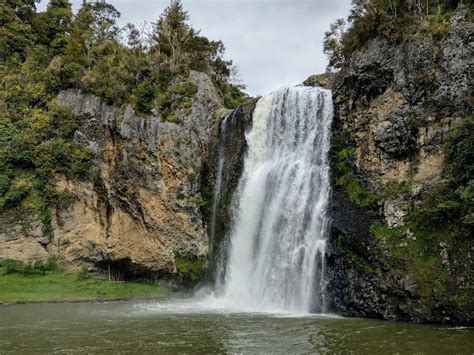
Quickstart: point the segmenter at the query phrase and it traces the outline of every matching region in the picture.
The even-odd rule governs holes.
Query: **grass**
[[[89,276],[82,275],[78,273],[63,273],[59,271],[53,271],[22,273],[23,272],[6,272],[6,268],[0,267],[0,303],[52,302],[71,301],[123,300],[124,299],[146,299],[163,298],[171,296],[173,292],[171,289],[166,288],[152,284],[129,282],[111,282]]]

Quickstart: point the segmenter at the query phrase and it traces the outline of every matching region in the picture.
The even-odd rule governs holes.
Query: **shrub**
[[[82,266],[78,274],[77,273],[77,278],[80,280],[84,280],[90,278],[90,274],[88,268],[86,266]]]
[[[6,193],[10,186],[11,177],[4,173],[1,173],[0,176],[0,197],[1,197]]]
[[[453,176],[461,183],[466,183],[474,178],[474,116],[469,116],[464,119],[462,123],[457,126],[448,137],[444,145],[444,150],[449,167],[448,168]]]
[[[235,109],[245,101],[247,97],[241,90],[238,86],[234,85],[229,85],[226,89],[224,93],[224,106],[229,109]]]
[[[370,227],[371,234],[377,238],[383,240],[388,240],[395,241],[399,239],[403,233],[405,229],[401,227],[393,228],[388,227],[386,224],[380,221],[375,221]]]
[[[4,274],[43,274],[62,271],[57,256],[49,256],[47,262],[37,261],[39,260],[25,262],[17,260],[7,259],[0,259],[0,269],[2,269]]]
[[[28,194],[30,187],[22,181],[16,182],[10,186],[6,192],[3,197],[0,197],[0,209],[13,207],[20,203]]]
[[[146,114],[150,114],[153,107],[155,96],[155,90],[152,84],[149,81],[145,81],[138,86],[138,87],[134,89],[132,95],[132,99],[138,112]]]
[[[176,268],[179,273],[183,274],[188,277],[193,281],[197,281],[204,275],[205,267],[205,262],[194,257],[191,258],[183,255],[175,251],[174,255]]]
[[[185,109],[190,108],[192,104],[198,89],[196,85],[189,81],[184,83],[176,84],[167,88],[162,88],[160,93],[158,94],[157,101],[158,110],[164,120],[171,122],[177,122],[176,110]]]

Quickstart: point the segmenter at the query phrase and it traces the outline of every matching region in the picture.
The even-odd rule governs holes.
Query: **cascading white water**
[[[328,198],[330,189],[328,155],[330,144],[330,128],[333,112],[331,92],[322,88],[300,87],[286,87],[261,98],[258,102],[253,115],[253,126],[246,136],[248,153],[234,203],[234,225],[230,236],[231,244],[227,263],[224,289],[219,303],[234,309],[257,311],[308,313],[325,311],[324,258],[328,223],[327,210]]]

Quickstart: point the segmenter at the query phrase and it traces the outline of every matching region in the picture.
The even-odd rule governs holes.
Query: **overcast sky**
[[[226,48],[226,58],[231,59],[238,68],[240,76],[249,93],[253,95],[263,94],[285,85],[300,83],[310,75],[324,72],[328,60],[322,52],[322,42],[324,33],[335,19],[348,16],[351,0],[182,0],[184,7],[189,13],[191,24],[209,39],[222,40]],[[130,22],[137,24],[156,21],[170,0],[107,0],[121,12],[120,26]],[[82,0],[71,0],[76,11]],[[43,0],[38,7],[41,11],[46,7],[47,1]]]

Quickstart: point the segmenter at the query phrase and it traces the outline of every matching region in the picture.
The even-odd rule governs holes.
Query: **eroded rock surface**
[[[333,92],[336,111],[333,133],[334,141],[352,149],[351,168],[359,183],[378,198],[372,206],[362,207],[350,200],[342,187],[334,184],[331,206],[332,225],[331,242],[331,254],[328,259],[329,271],[329,289],[334,302],[334,309],[344,315],[424,322],[472,323],[474,318],[472,300],[473,285],[467,277],[473,245],[462,246],[448,232],[445,239],[453,242],[438,242],[435,236],[420,243],[407,225],[407,217],[420,201],[421,192],[432,187],[443,179],[444,157],[442,150],[443,143],[450,131],[469,114],[473,91],[472,79],[474,42],[473,42],[474,25],[468,19],[467,9],[461,5],[451,19],[449,31],[445,38],[435,41],[428,37],[420,41],[398,43],[379,38],[372,39],[353,54],[348,65],[337,74]],[[444,281],[435,282],[439,275],[434,275],[432,270],[442,264]],[[338,152],[333,152],[334,160]]]
[[[84,264],[96,268],[115,267],[130,277],[153,277],[177,273],[174,254],[205,261],[207,255],[208,241],[200,207],[202,203],[201,188],[201,174],[202,162],[206,158],[211,131],[215,121],[226,114],[219,97],[210,79],[204,74],[192,71],[188,80],[199,87],[191,109],[177,111],[178,123],[167,122],[159,117],[142,117],[129,106],[120,108],[107,105],[99,98],[73,90],[61,92],[55,101],[72,109],[80,127],[75,134],[75,140],[90,148],[93,154],[92,170],[89,177],[83,181],[68,180],[62,176],[56,176],[55,187],[66,203],[52,211],[51,232],[47,235],[42,230],[40,221],[32,216],[28,219],[21,216],[1,216],[6,221],[0,230],[0,257],[20,259],[44,259],[53,254],[63,257],[70,265],[78,267]]]

